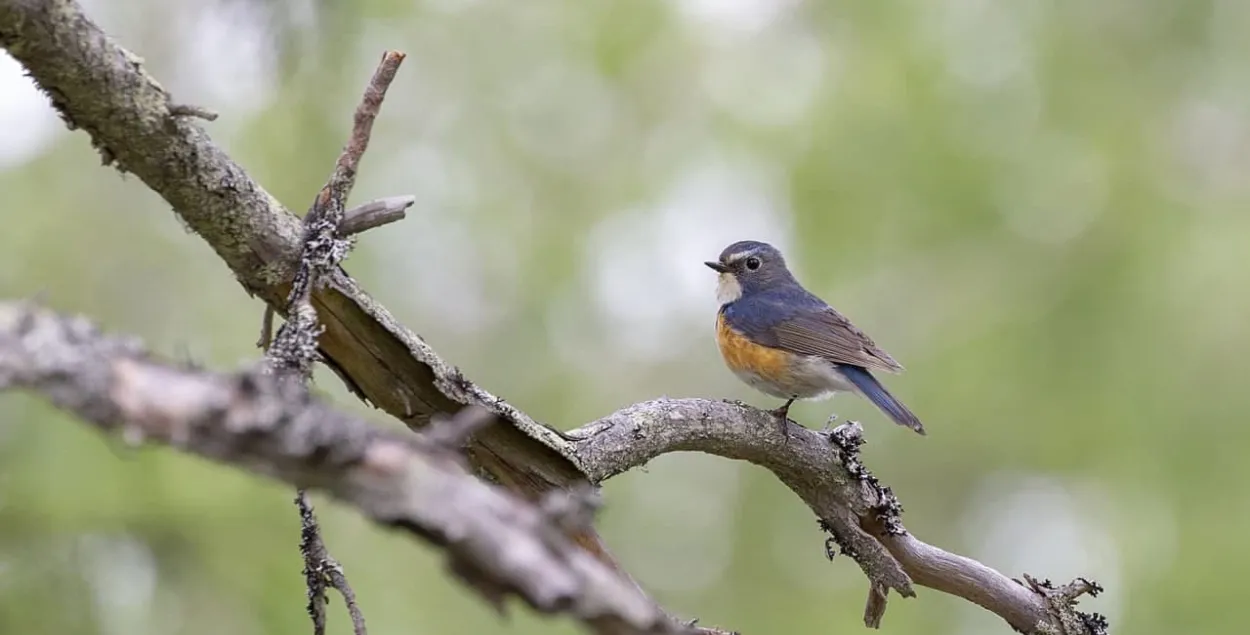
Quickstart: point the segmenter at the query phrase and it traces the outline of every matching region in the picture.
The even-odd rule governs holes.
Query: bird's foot
[[[788,409],[796,399],[791,398],[780,407],[775,409],[768,411],[778,422],[780,432],[787,441],[789,439],[788,424]]]

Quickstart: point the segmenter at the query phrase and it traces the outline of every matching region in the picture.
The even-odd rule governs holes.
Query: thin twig
[[[398,52],[386,52],[356,111],[350,139],[340,154],[330,178],[320,191],[304,221],[303,245],[288,300],[287,317],[267,351],[267,357],[274,370],[304,382],[311,377],[313,365],[318,358],[318,340],[324,329],[311,302],[311,294],[326,273],[337,268],[352,245],[342,238],[339,229],[344,220],[344,205],[354,184],[359,163],[368,145],[372,124],[377,115],[386,91],[405,55]],[[302,490],[295,496],[302,520],[300,550],[303,557],[308,599],[307,609],[314,626],[314,635],[325,635],[325,590],[327,585],[336,588],[344,598],[351,616],[356,635],[366,635],[364,619],[355,601],[355,594],[340,566],[330,555],[323,541],[311,502]],[[267,307],[262,329],[261,344],[267,343],[272,311]]]
[[[352,243],[340,237],[339,227],[344,217],[346,201],[354,185],[360,161],[368,145],[373,122],[378,114],[386,91],[405,57],[401,52],[387,51],[370,81],[354,116],[354,124],[348,141],[338,158],[331,176],[319,193],[304,220],[303,246],[287,303],[287,318],[275,338],[270,354],[277,368],[308,378],[311,374],[313,362],[319,359],[317,341],[323,329],[317,322],[317,315],[310,302],[312,292],[325,274],[336,269],[349,250]]]
[[[275,315],[274,309],[267,304],[263,313],[261,331],[256,346],[262,350],[267,352],[272,341],[273,335],[273,322]]]
[[[326,595],[327,577],[324,570],[330,559],[328,552],[320,535],[319,526],[305,490],[299,489],[295,498],[301,519],[301,534],[300,549],[304,563],[304,572],[308,601],[307,610],[313,622],[315,635],[324,635],[326,628],[326,606],[328,602]]]
[[[341,566],[329,553],[320,534],[320,526],[305,489],[299,489],[295,499],[301,518],[301,533],[300,550],[305,563],[304,570],[308,596],[308,611],[314,622],[314,635],[324,635],[326,623],[327,586],[335,588],[343,597],[352,622],[354,635],[368,635],[364,617],[357,604],[354,592],[347,580]]]
[[[353,625],[353,631],[355,635],[366,635],[367,631],[363,614],[358,606],[355,594],[347,580],[341,564],[329,557],[326,572],[331,586],[338,590],[343,597],[348,613]]]

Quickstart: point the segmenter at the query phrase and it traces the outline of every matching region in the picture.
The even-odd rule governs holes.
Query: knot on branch
[[[1037,627],[1036,632],[1058,635],[1108,635],[1109,623],[1105,616],[1095,612],[1086,613],[1075,609],[1079,597],[1083,595],[1095,597],[1103,592],[1103,587],[1097,583],[1084,577],[1080,577],[1065,585],[1057,587],[1048,579],[1039,580],[1027,574],[1023,574],[1024,585],[1044,599],[1054,627],[1050,625]]]
[[[889,535],[903,535],[907,533],[902,521],[903,506],[890,487],[883,485],[861,460],[860,449],[866,442],[861,424],[856,421],[850,421],[834,428],[829,434],[829,440],[836,450],[847,473],[869,489],[869,500],[875,501],[870,507],[873,513],[873,520],[880,524],[881,531]]]

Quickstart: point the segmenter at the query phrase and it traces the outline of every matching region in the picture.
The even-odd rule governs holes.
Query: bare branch
[[[406,210],[415,203],[415,197],[410,195],[389,197],[375,200],[357,206],[347,211],[340,227],[340,235],[345,236],[350,236],[406,218]]]
[[[352,622],[354,635],[367,635],[367,629],[363,615],[357,604],[355,595],[338,562],[331,557],[320,534],[320,529],[312,506],[305,490],[299,488],[295,499],[301,518],[301,534],[300,549],[305,565],[304,572],[308,597],[307,610],[314,623],[314,635],[324,635],[326,628],[326,586],[332,586],[342,594]]]
[[[497,487],[482,483],[443,453],[433,453],[409,433],[390,431],[328,408],[310,397],[301,385],[260,370],[225,375],[156,363],[135,339],[103,336],[86,319],[62,316],[26,304],[0,303],[0,389],[27,389],[106,431],[125,434],[132,439],[162,444],[304,488],[323,490],[378,522],[445,548],[453,573],[498,607],[508,595],[517,595],[538,612],[570,614],[581,620],[588,632],[615,635],[695,632],[672,621],[630,582],[575,545],[539,509]]]
[[[354,124],[348,141],[335,164],[331,177],[320,191],[304,220],[302,247],[286,304],[287,320],[279,330],[268,355],[277,368],[298,373],[303,378],[311,377],[313,363],[318,359],[317,349],[322,330],[318,323],[318,313],[311,303],[312,294],[325,276],[337,270],[352,244],[339,237],[339,228],[344,218],[345,202],[354,186],[360,162],[369,142],[372,127],[388,88],[405,56],[401,52],[387,51],[367,87],[354,116]]]
[[[330,558],[326,561],[328,565],[325,572],[331,586],[337,589],[342,595],[353,625],[353,635],[367,635],[367,630],[363,615],[358,606],[354,591],[348,583],[342,568],[336,560]]]
[[[662,399],[633,405],[566,434],[571,439],[568,451],[592,479],[598,482],[672,451],[697,451],[750,462],[770,470],[809,506],[845,553],[857,561],[870,580],[870,593],[865,612],[866,625],[876,627],[885,609],[886,589],[911,596],[911,582],[972,601],[1002,617],[1015,629],[1024,633],[1087,634],[1100,632],[1089,625],[1101,619],[1075,611],[1074,598],[1097,587],[1086,582],[1056,590],[1027,587],[978,562],[926,544],[908,533],[901,523],[902,508],[888,487],[883,486],[859,461],[858,448],[862,441],[862,428],[856,423],[843,424],[828,434],[791,426],[788,440],[783,437],[770,414],[741,403],[700,399]]]
[[[340,216],[344,212],[346,200],[354,186],[360,161],[370,140],[373,123],[380,111],[381,105],[387,91],[405,57],[404,53],[396,51],[386,51],[367,86],[363,97],[355,112],[351,135],[336,163],[332,176],[321,192],[316,204]]]
[[[343,221],[345,203],[353,186],[360,161],[367,147],[373,122],[379,111],[387,89],[404,58],[401,52],[386,52],[357,109],[350,138],[336,163],[332,175],[315,200],[304,220],[303,246],[287,304],[288,319],[279,331],[272,347],[267,350],[267,358],[274,369],[299,379],[301,387],[311,378],[313,364],[318,359],[317,343],[322,331],[315,308],[310,303],[311,294],[325,274],[337,268],[350,249],[350,242],[339,238],[339,229]],[[314,626],[314,635],[324,635],[326,624],[326,586],[334,587],[343,597],[352,620],[355,635],[368,635],[364,617],[356,602],[355,594],[340,565],[330,554],[325,544],[311,503],[305,491],[301,488],[295,496],[301,519],[300,551],[305,563],[304,569],[308,599],[307,609]],[[266,306],[261,342],[267,346],[272,310]]]

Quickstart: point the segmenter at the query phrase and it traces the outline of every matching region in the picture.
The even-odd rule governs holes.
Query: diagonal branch
[[[234,374],[222,374],[158,363],[134,339],[102,336],[88,321],[12,302],[0,304],[0,389],[29,389],[106,432],[119,433],[126,439],[164,445],[285,482],[296,487],[323,490],[379,523],[446,549],[451,571],[498,608],[508,596],[517,595],[540,613],[566,613],[582,621],[587,632],[608,635],[697,633],[671,620],[630,582],[567,539],[549,513],[467,473],[458,454],[409,433],[391,431],[329,408],[310,397],[303,386],[261,368]]]

